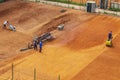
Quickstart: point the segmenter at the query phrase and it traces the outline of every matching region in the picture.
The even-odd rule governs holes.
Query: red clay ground
[[[113,45],[114,43],[114,48],[105,50],[101,55],[92,62],[85,68],[74,77],[70,80],[97,80],[95,79],[100,80],[119,80],[120,78],[119,73],[120,75],[120,63],[119,65],[120,59],[119,60],[120,54],[120,49],[119,51],[120,47],[120,45],[119,41],[120,37],[119,35],[115,38],[117,39],[112,40],[114,41]]]
[[[60,10],[64,8],[53,6],[40,4],[30,3],[15,1],[9,1],[4,3],[0,4],[0,23],[1,25],[4,20],[9,20],[9,22],[15,25],[17,29],[17,32],[13,32],[6,30],[1,29],[0,32],[1,37],[0,38],[0,54],[1,52],[0,59],[1,59],[0,64],[0,80],[2,80],[7,79],[7,80],[11,79],[11,63],[14,63],[14,79],[19,80],[33,80],[33,71],[35,67],[37,71],[37,80],[57,80],[59,75],[61,76],[61,80],[97,80],[119,80],[120,68],[119,61],[120,63],[119,54],[119,49],[120,47],[119,42],[120,22],[119,24],[120,18],[104,15],[95,14],[91,14],[79,11],[67,9],[67,12],[63,13],[60,13]],[[25,47],[27,43],[28,42],[32,40],[33,36],[39,35],[43,33],[50,31],[55,36],[54,40],[50,42],[45,44],[43,47],[43,51],[41,54],[40,52],[31,50],[23,53],[19,52],[20,47]],[[112,48],[107,48],[105,47],[105,43],[107,36],[108,32],[112,30],[113,31],[114,37],[113,41],[114,47]],[[65,23],[65,27],[63,31],[58,31],[56,28],[57,25]],[[7,46],[3,47],[5,46],[3,45],[9,45]]]
[[[61,8],[55,8],[51,6],[47,6],[41,5],[40,6],[37,4],[31,3],[27,3],[26,1],[26,3],[18,1],[7,1],[7,2],[0,4],[0,25],[1,23],[0,27],[4,26],[2,25],[4,21],[4,20],[8,20],[9,22],[10,23],[16,27],[17,28],[17,32],[14,32],[2,29],[1,27],[0,30],[0,37],[1,35],[0,40],[1,38],[0,43],[0,60],[3,60],[13,56],[18,55],[20,48],[26,47],[26,46],[28,43],[28,41],[31,41],[34,36],[37,36],[34,34],[32,34],[31,29],[34,29],[35,26],[39,26],[37,25],[45,22],[48,21],[58,15],[62,13],[60,13]],[[50,7],[49,9],[47,8]],[[36,12],[37,10],[37,14]]]

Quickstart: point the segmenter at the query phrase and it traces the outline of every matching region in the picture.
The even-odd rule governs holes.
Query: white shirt
[[[2,24],[6,25],[7,23],[7,21],[3,21],[5,22]]]

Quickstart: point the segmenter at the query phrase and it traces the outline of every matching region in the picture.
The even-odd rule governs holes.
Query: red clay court
[[[60,74],[61,80],[120,80],[120,75],[119,77],[120,71],[120,35],[120,18],[118,17],[93,13],[88,13],[77,10],[69,9],[61,7],[54,6],[36,3],[30,2],[18,1],[20,0],[14,1],[10,0],[0,4],[0,80],[11,80],[11,65],[13,62],[14,66],[14,80],[33,80],[34,74],[34,68],[36,68],[36,80],[58,80],[58,77]],[[56,38],[52,41],[46,43],[43,47],[43,52],[39,54],[39,51],[30,50],[22,52],[18,51],[22,48],[27,46],[28,42],[30,42],[35,36],[39,36],[43,33],[47,32],[51,30],[52,36],[53,34]],[[2,28],[4,20],[7,20],[16,27],[17,31],[15,32],[10,31]],[[109,34],[107,33],[112,30],[113,34],[113,47],[111,48],[106,47],[105,44],[108,35]],[[64,24],[65,26],[63,31],[59,31],[55,28],[60,24]],[[59,12],[63,9],[67,10],[67,11],[63,13]]]

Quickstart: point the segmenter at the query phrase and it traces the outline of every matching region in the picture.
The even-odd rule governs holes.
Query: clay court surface
[[[120,80],[120,49],[120,18],[119,18],[112,16],[97,14],[92,14],[80,11],[68,9],[61,7],[54,6],[34,3],[30,2],[14,1],[6,1],[8,2],[1,3],[0,6],[0,27],[4,26],[2,25],[4,21],[4,20],[8,20],[11,24],[15,26],[17,30],[18,31],[14,32],[0,28],[0,80],[10,80],[11,78],[11,65],[13,62],[14,66],[14,79],[17,80],[33,80],[34,74],[34,68],[36,68],[36,70],[37,80],[58,80],[58,76],[60,75],[61,76],[61,80]],[[41,53],[37,52],[39,51],[30,50],[22,52],[18,51],[22,48],[26,47],[29,41],[30,42],[35,36],[39,36],[43,33],[48,32],[50,31],[55,37],[56,38],[52,41],[45,43],[43,47],[43,52]],[[112,30],[113,32],[113,45],[115,45],[111,48],[107,48],[105,45],[105,42],[107,38],[108,32]],[[63,31],[59,31],[55,28],[60,24],[64,24],[65,26],[64,30]],[[63,9],[66,9],[67,11],[63,13],[59,11]]]

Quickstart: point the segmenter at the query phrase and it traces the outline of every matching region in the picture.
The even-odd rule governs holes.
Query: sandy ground
[[[34,74],[34,68],[36,68],[36,76],[37,80],[58,80],[58,77],[60,74],[61,80],[115,80],[119,80],[120,69],[119,61],[120,63],[119,56],[119,49],[120,47],[119,42],[120,22],[119,24],[120,18],[105,15],[93,14],[87,13],[79,11],[67,9],[67,12],[63,13],[60,13],[60,10],[64,8],[54,6],[39,4],[25,2],[13,1],[7,1],[7,2],[0,4],[0,23],[2,28],[2,22],[7,19],[10,23],[15,25],[17,29],[17,32],[13,32],[8,30],[0,29],[0,80],[5,80],[3,79],[10,80],[11,78],[11,65],[13,62],[14,66],[14,79],[17,80],[33,80]],[[25,47],[28,42],[32,40],[34,36],[38,36],[45,32],[50,32],[55,36],[54,40],[45,44],[44,44],[42,54],[37,51],[31,50],[23,52],[18,51],[21,47]],[[114,46],[113,48],[109,48],[105,47],[105,40],[106,42],[108,32],[112,30],[113,32],[113,42]],[[65,24],[65,27],[63,31],[58,31],[55,27],[61,24]],[[4,48],[4,45],[8,45],[6,46]]]

